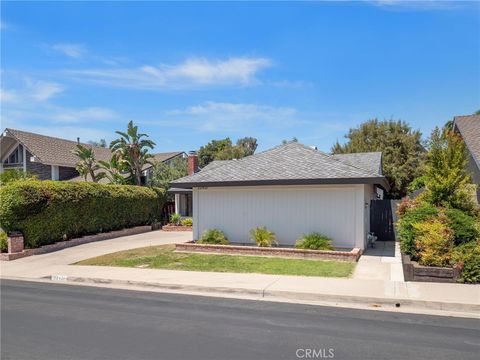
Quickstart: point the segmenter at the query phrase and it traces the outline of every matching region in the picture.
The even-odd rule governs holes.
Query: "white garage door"
[[[326,235],[334,239],[334,247],[354,247],[355,241],[356,217],[356,190],[355,186],[336,187],[322,186],[310,187],[281,187],[227,188],[218,189],[212,188],[194,191],[194,214],[196,225],[195,233],[198,238],[206,229],[217,228],[223,231],[231,242],[247,243],[252,241],[249,238],[249,229],[265,225],[269,230],[274,231],[280,244],[293,245],[302,234],[315,231]]]

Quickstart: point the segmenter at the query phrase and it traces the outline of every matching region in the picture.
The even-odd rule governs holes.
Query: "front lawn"
[[[347,277],[351,275],[355,267],[355,263],[347,262],[292,259],[245,256],[202,254],[174,252],[175,245],[161,245],[163,246],[148,247],[118,252],[82,261],[76,264],[83,265],[90,265],[113,266],[146,268],[214,272],[256,273],[286,275],[318,276],[327,277]]]

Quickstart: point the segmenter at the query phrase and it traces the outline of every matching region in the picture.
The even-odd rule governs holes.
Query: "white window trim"
[[[26,148],[27,147],[23,146],[23,170],[26,174],[27,170],[27,165],[26,152]]]

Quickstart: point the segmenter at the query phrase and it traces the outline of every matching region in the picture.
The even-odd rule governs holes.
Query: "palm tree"
[[[110,145],[110,148],[120,161],[125,164],[133,179],[136,185],[141,185],[141,175],[144,165],[152,163],[148,160],[154,156],[148,153],[148,150],[153,148],[156,144],[151,140],[145,139],[149,135],[141,133],[138,133],[138,126],[134,126],[133,121],[130,121],[127,128],[127,132],[115,131],[121,137],[112,141]]]
[[[96,173],[96,171],[100,169],[99,165],[96,163],[95,158],[94,152],[92,148],[86,147],[80,144],[77,144],[75,149],[71,152],[75,155],[80,159],[76,165],[76,169],[84,178],[86,182],[89,174],[93,182],[97,182],[104,177],[105,173]]]
[[[122,171],[125,170],[125,164],[122,164],[122,162],[117,155],[114,154],[109,161],[99,161],[100,167],[101,169],[106,170],[105,177],[113,184],[126,184],[131,183],[131,177],[127,177],[122,175]]]

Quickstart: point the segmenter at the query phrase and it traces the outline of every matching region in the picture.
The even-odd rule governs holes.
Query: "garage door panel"
[[[333,238],[335,246],[344,247],[353,247],[355,235],[355,189],[351,188],[335,189],[304,189],[226,190],[200,190],[198,195],[198,224],[200,233],[210,228],[220,228],[232,242],[246,243],[251,242],[249,238],[249,229],[263,225],[276,233],[277,239],[281,244],[292,245],[304,233],[316,231]]]

